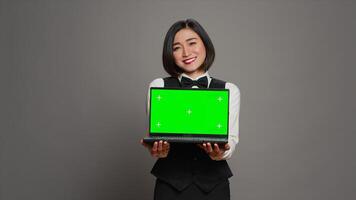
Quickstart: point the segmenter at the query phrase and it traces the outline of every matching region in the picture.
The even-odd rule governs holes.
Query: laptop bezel
[[[229,122],[230,108],[230,92],[228,89],[222,88],[186,88],[166,87],[151,87],[150,89],[149,110],[149,136],[152,137],[166,137],[164,136],[171,137],[176,137],[174,136],[181,137],[193,138],[195,137],[216,138],[224,138],[228,139],[229,133],[229,126],[230,120]],[[227,133],[223,135],[220,134],[222,133],[216,134],[212,133],[208,134],[203,134],[197,133],[193,134],[185,133],[157,133],[151,132],[151,116],[152,96],[152,90],[155,90],[153,89],[166,90],[193,90],[198,91],[196,90],[213,91],[227,91],[228,98],[227,119]]]

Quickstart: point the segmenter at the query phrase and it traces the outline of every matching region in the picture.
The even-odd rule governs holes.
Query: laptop
[[[228,143],[229,119],[229,89],[197,88],[164,88],[152,87],[150,90],[150,94],[149,129],[149,136],[144,138],[144,142],[149,143],[161,140],[175,143],[179,142],[186,143],[201,143],[205,142],[218,143]]]

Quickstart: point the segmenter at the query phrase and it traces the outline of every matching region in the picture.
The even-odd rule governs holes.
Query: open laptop
[[[225,89],[218,89],[206,88],[202,89],[188,88],[162,88],[152,87],[150,90],[150,94],[149,129],[149,136],[144,138],[144,142],[149,143],[161,140],[171,142],[196,143],[208,142],[217,143],[228,143],[229,119],[229,90]]]

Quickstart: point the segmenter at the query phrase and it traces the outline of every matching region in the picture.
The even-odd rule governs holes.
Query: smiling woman
[[[192,19],[175,22],[170,28],[167,33],[164,41],[162,58],[164,68],[171,77],[162,78],[158,78],[151,82],[150,87],[197,88],[224,88],[229,90],[229,112],[228,143],[221,146],[215,143],[205,142],[200,144],[176,143],[171,144],[166,141],[157,141],[152,144],[141,142],[149,151],[152,156],[158,159],[151,172],[157,178],[155,187],[154,196],[154,200],[181,199],[185,199],[230,200],[230,195],[229,178],[233,175],[226,161],[231,157],[238,142],[239,128],[240,91],[236,85],[211,77],[208,72],[215,58],[215,52],[214,47],[208,35],[201,25],[196,21]],[[208,104],[211,110],[213,106],[205,99],[196,99],[197,102]],[[205,121],[191,122],[189,123],[195,123],[191,126],[201,126],[201,123],[208,123],[209,119]],[[178,123],[180,117],[176,115],[168,119]],[[165,109],[170,110],[177,109],[176,105]],[[186,103],[184,98],[175,104]],[[150,98],[150,93],[148,93],[148,101]],[[206,116],[212,118],[215,116]],[[147,108],[150,109],[148,104]]]
[[[174,77],[176,77],[183,73],[189,73],[196,72],[191,75],[195,76],[200,73],[201,74],[209,70],[215,58],[215,50],[213,45],[207,33],[200,24],[196,21],[192,19],[188,19],[177,22],[171,26],[167,33],[164,41],[162,58],[163,62],[163,66],[167,73]],[[190,71],[185,71],[187,69]]]
[[[181,69],[185,71],[186,74],[195,79],[200,74],[204,73],[204,69],[201,67],[206,57],[206,51],[203,42],[200,38],[197,33],[192,30],[188,28],[185,28],[176,33],[174,38],[173,49],[173,54],[175,62]]]

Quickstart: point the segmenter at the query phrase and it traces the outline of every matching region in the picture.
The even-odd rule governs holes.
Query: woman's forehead
[[[200,38],[198,34],[192,30],[188,28],[184,28],[177,32],[174,38],[174,42],[183,42],[189,39],[194,38],[200,39],[198,38]]]

